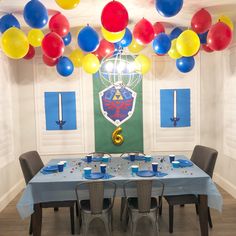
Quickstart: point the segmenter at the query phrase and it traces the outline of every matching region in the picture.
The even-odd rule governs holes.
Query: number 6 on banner
[[[122,128],[121,127],[117,127],[119,128],[116,128],[112,134],[112,140],[115,145],[120,145],[124,142],[124,138],[120,133],[122,132]]]

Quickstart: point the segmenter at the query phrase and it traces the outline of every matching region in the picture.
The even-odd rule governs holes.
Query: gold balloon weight
[[[121,127],[117,127],[113,132],[112,135],[112,140],[114,144],[118,146],[118,145],[122,145],[124,141],[124,137],[120,134],[122,132],[122,128]]]

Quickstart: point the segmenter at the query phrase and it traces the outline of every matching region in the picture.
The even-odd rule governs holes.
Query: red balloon
[[[206,33],[204,32],[208,31],[211,26],[212,22],[212,19],[210,13],[204,9],[202,9],[197,12],[196,12],[192,18],[191,22],[191,26],[194,31],[199,34]]]
[[[136,24],[133,31],[133,35],[136,40],[139,44],[149,44],[154,38],[154,29],[152,25],[149,21],[144,18],[143,18]]]
[[[215,51],[219,51],[223,50],[228,47],[232,39],[232,32],[229,26],[224,23],[220,22],[219,22],[215,24],[210,28],[210,29],[207,36],[207,43],[210,48]]]
[[[57,33],[53,32],[49,33],[44,37],[44,38],[42,42],[42,47],[43,53],[47,56],[51,58],[57,58],[61,56],[64,52],[64,43],[62,39]]]
[[[155,22],[153,26],[154,32],[154,36],[155,38],[158,34],[162,33],[165,33],[165,29],[162,23],[158,22],[156,22],[156,24]]]
[[[129,19],[128,13],[125,7],[121,3],[116,1],[111,1],[113,2],[110,2],[104,7],[101,15],[101,19],[102,25],[107,31],[112,32],[119,32],[123,30],[127,27]]]
[[[100,60],[101,60],[105,57],[110,56],[114,53],[115,49],[115,47],[113,43],[109,42],[104,39],[103,38],[100,42],[98,49],[92,54],[96,55],[99,59]]]
[[[43,55],[43,60],[46,65],[51,66],[51,67],[56,65],[58,62],[59,58],[51,58],[45,55]]]
[[[35,50],[33,46],[31,45],[29,45],[29,49],[27,54],[23,57],[24,59],[29,60],[33,58],[35,54]]]
[[[62,37],[66,36],[69,33],[70,29],[70,25],[66,17],[60,13],[58,13],[51,17],[51,18],[49,22],[49,27],[51,31],[56,33]]]
[[[214,51],[214,50],[211,49],[207,44],[203,44],[202,47],[202,49],[206,52],[210,53]]]

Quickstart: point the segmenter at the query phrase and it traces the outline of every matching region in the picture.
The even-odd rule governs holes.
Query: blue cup
[[[139,166],[137,165],[132,165],[131,168],[132,174],[134,174],[138,172],[139,168]]]
[[[145,161],[147,162],[151,161],[151,156],[149,155],[145,155]]]
[[[67,161],[62,161],[60,162],[64,164],[64,169],[67,165]]]
[[[109,159],[109,157],[105,156],[102,157],[102,162],[107,163],[108,163]]]
[[[63,162],[59,162],[58,165],[58,170],[59,172],[63,172],[64,168],[64,163]]]
[[[172,161],[172,164],[173,168],[179,168],[180,166],[180,162],[178,161]]]
[[[92,161],[92,155],[88,155],[86,156],[87,160],[87,163],[91,163]]]
[[[105,164],[100,164],[100,169],[101,173],[105,174],[106,173],[106,169],[107,165]]]
[[[130,161],[135,161],[135,154],[130,154]]]
[[[86,176],[91,175],[92,169],[91,167],[85,167],[84,170],[84,175]]]
[[[153,172],[157,172],[158,170],[158,163],[152,163],[152,168]]]
[[[169,158],[171,164],[174,160],[175,162],[175,155],[171,154],[173,155],[169,155]]]

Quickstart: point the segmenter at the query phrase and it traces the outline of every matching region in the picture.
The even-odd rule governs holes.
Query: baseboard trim
[[[221,187],[236,199],[236,186],[231,183],[231,182],[219,175],[220,174],[215,173],[214,176],[214,181]]]
[[[23,179],[22,179],[15,185],[6,193],[0,198],[0,212],[15,198],[20,191],[24,188],[25,184]]]

